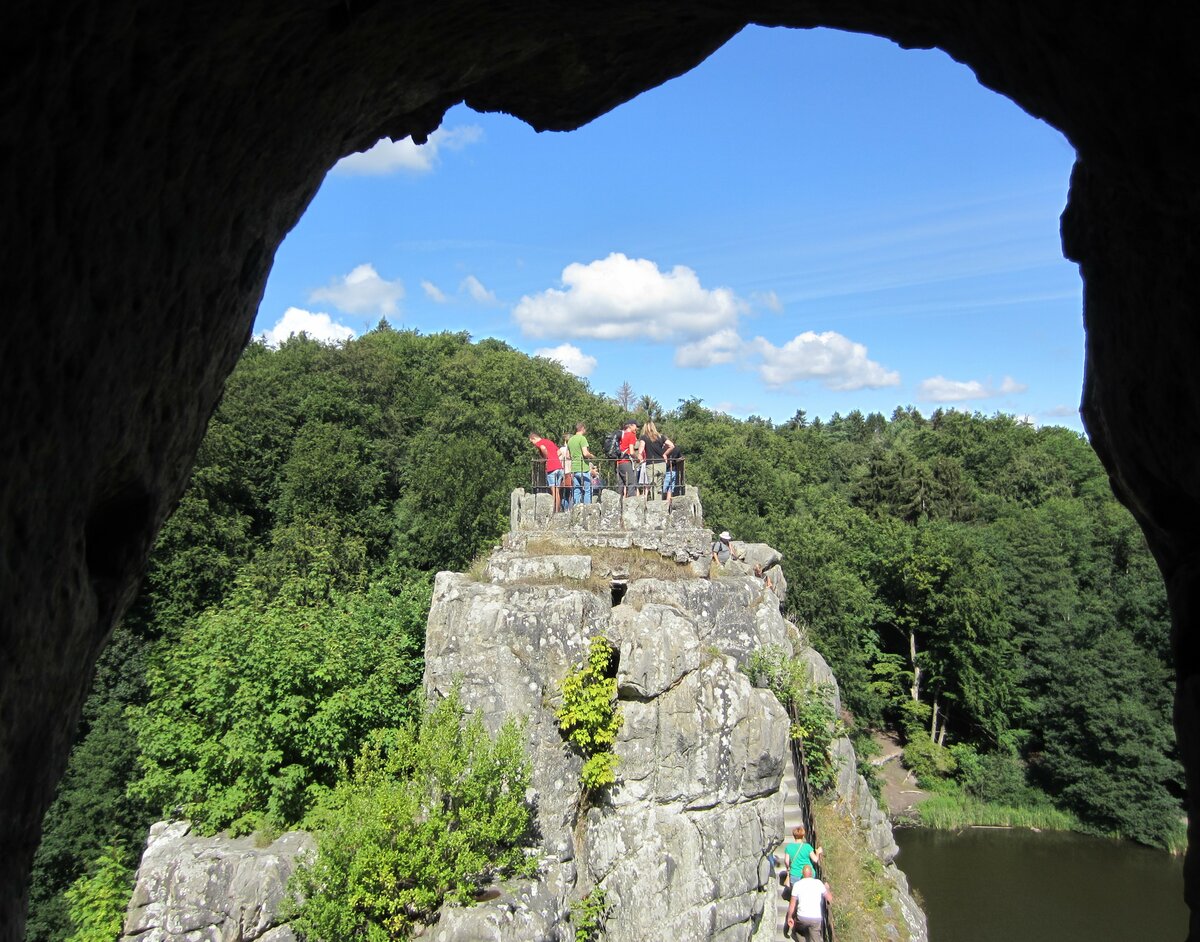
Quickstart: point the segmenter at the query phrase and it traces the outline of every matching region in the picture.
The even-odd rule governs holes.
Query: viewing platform
[[[510,503],[510,531],[506,541],[509,546],[524,545],[531,537],[569,546],[632,548],[654,550],[681,563],[707,559],[713,539],[713,533],[704,527],[702,507],[697,487],[688,486],[684,493],[668,501],[646,496],[621,496],[616,489],[601,491],[597,500],[555,512],[550,493],[528,493],[522,487],[512,491]]]

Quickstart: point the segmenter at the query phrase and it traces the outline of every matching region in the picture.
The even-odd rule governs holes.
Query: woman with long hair
[[[667,456],[674,448],[674,443],[657,429],[655,422],[651,419],[646,422],[640,439],[643,461],[639,476],[639,484],[643,486],[642,492],[646,493],[645,487],[648,486],[651,496],[658,495],[661,499],[666,471]]]

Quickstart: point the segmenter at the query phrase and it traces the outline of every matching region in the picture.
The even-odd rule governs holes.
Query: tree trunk
[[[913,680],[910,692],[913,701],[919,703],[920,683],[921,670],[917,662],[917,654],[915,634],[915,630],[910,630],[909,633],[910,664],[912,669]]]
[[[931,741],[937,741],[938,731],[939,702],[935,694],[933,701],[930,730],[930,735]],[[944,726],[943,728],[943,739],[944,737]]]

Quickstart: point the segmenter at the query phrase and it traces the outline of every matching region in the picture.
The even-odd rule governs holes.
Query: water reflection
[[[898,862],[923,900],[933,942],[1093,942],[1098,939],[1117,938],[1165,942],[1186,939],[1188,919],[1183,899],[1182,859],[1132,844],[1061,833],[982,829],[948,832],[909,828],[895,830],[901,853]]]

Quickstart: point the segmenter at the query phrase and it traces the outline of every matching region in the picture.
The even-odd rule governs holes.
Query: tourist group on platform
[[[620,429],[606,436],[601,455],[592,454],[585,423],[577,423],[575,433],[560,445],[536,433],[530,433],[529,440],[544,459],[546,485],[550,491],[555,512],[593,501],[604,487],[615,487],[623,497],[637,494],[670,501],[682,481],[683,459],[682,449],[658,430],[652,420],[647,421],[640,435],[637,422],[631,419]],[[606,458],[615,464],[616,482],[606,482],[596,462]]]

